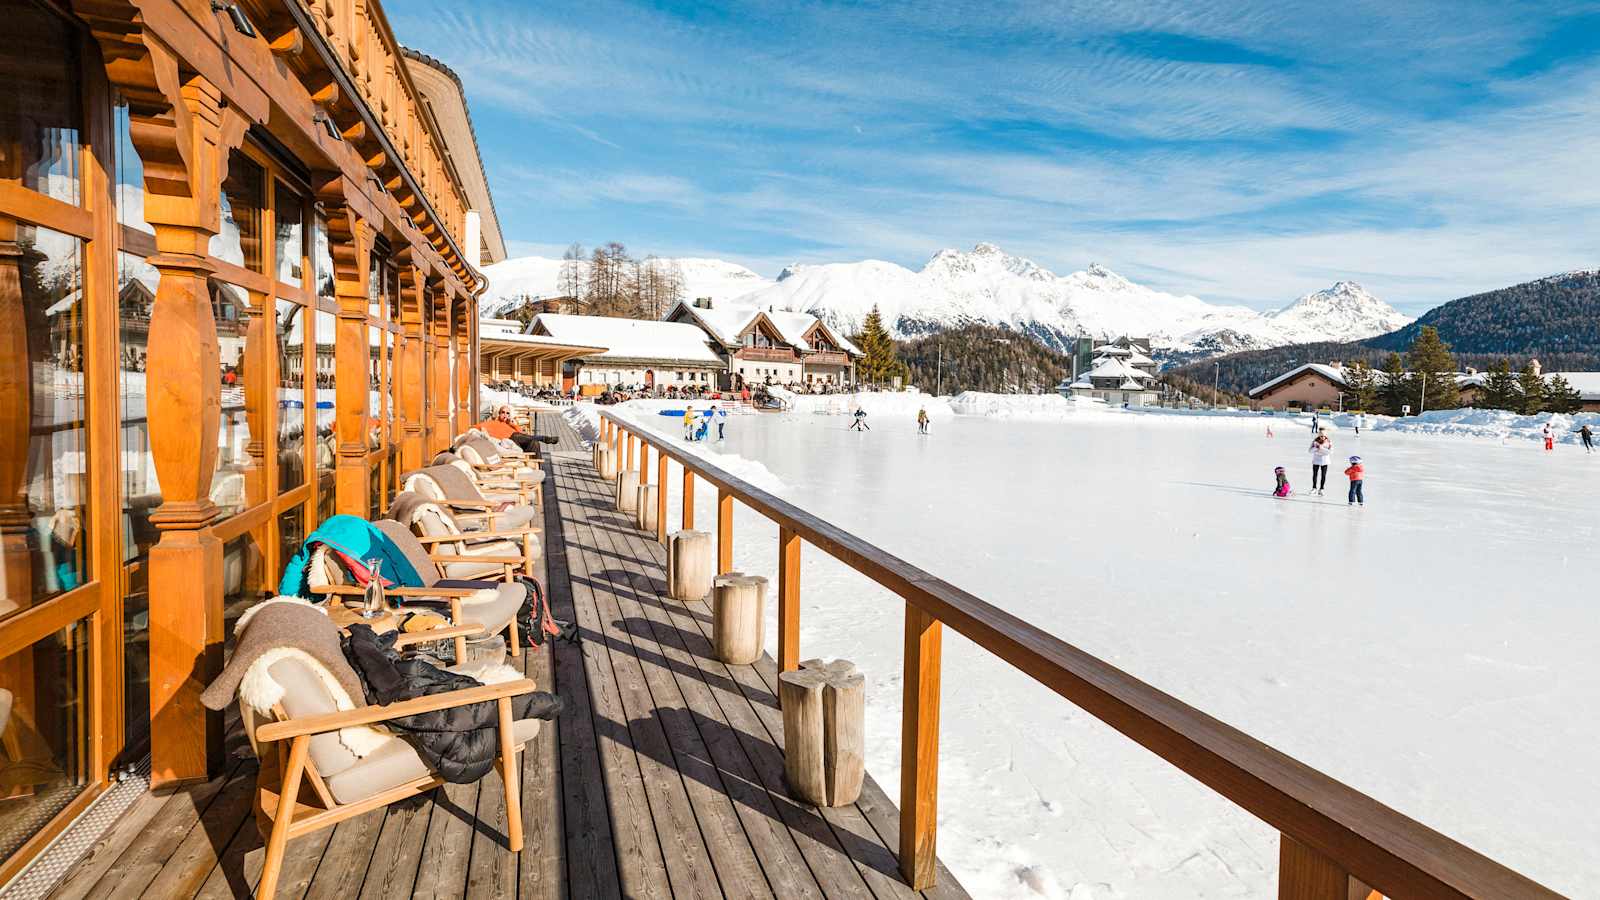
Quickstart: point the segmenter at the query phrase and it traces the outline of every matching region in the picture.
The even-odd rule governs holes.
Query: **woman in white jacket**
[[[1327,472],[1333,448],[1332,442],[1325,431],[1321,431],[1312,442],[1309,449],[1312,459],[1312,489],[1317,495],[1321,495],[1326,484]]]

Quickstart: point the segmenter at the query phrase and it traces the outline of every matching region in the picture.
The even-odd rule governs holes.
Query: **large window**
[[[305,408],[305,309],[293,301],[278,299],[276,303],[276,323],[279,358],[278,415],[278,491],[285,492],[306,482],[306,442],[307,418]]]
[[[0,859],[8,858],[84,790],[89,778],[89,691],[88,626],[83,619],[0,660]]]
[[[264,174],[260,166],[242,153],[235,151],[230,154],[227,177],[221,189],[221,231],[210,240],[210,256],[256,272],[264,272],[262,233]]]
[[[249,453],[251,437],[246,394],[254,389],[254,373],[246,366],[249,294],[243,289],[214,279],[209,282],[218,343],[221,414],[218,438],[218,450],[210,496],[225,519],[262,500],[255,479],[248,477],[254,463]]]
[[[7,4],[3,44],[0,48],[0,72],[4,73],[0,95],[0,179],[16,181],[23,187],[76,206],[80,200],[79,144],[81,127],[79,65],[75,32],[61,17],[31,3]]]
[[[89,543],[84,537],[89,490],[85,424],[87,402],[84,379],[84,304],[82,294],[82,250],[79,238],[0,217],[0,248],[12,248],[0,256],[0,507],[29,523],[26,536],[8,537],[4,550],[7,576],[0,584],[0,619],[51,596],[80,586],[87,579]]]

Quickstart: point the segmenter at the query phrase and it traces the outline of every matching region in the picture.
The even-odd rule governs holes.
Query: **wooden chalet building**
[[[705,332],[726,362],[727,382],[722,387],[736,389],[747,385],[784,385],[819,391],[824,386],[836,389],[855,384],[855,361],[863,355],[857,347],[809,313],[730,307],[713,307],[708,299],[691,303],[680,301],[664,317],[666,321],[694,324]]]
[[[1,885],[112,782],[112,773],[149,752],[156,786],[207,779],[222,762],[222,716],[202,709],[197,694],[221,665],[226,612],[273,589],[284,563],[319,520],[338,511],[366,515],[384,506],[401,472],[418,466],[467,424],[475,406],[478,262],[504,252],[458,85],[430,74],[427,97],[411,67],[437,63],[407,58],[378,4],[369,0],[0,0],[7,36],[0,43],[0,517],[0,858]]]

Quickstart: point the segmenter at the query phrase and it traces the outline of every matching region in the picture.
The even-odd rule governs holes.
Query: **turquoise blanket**
[[[381,574],[386,583],[412,587],[425,587],[419,574],[395,543],[369,522],[353,515],[335,515],[326,520],[309,536],[285,568],[278,588],[279,594],[314,599],[306,579],[306,571],[317,545],[325,545],[355,560],[381,559]]]

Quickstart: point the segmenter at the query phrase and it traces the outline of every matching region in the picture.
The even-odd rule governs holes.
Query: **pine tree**
[[[1407,354],[1407,361],[1413,373],[1413,387],[1417,395],[1413,406],[1419,413],[1431,409],[1449,409],[1459,406],[1459,390],[1455,379],[1457,365],[1448,345],[1440,339],[1437,328],[1422,325]]]
[[[1546,385],[1531,362],[1523,368],[1518,377],[1521,395],[1520,406],[1517,411],[1529,416],[1544,410],[1545,401]]]
[[[866,318],[860,335],[853,339],[864,355],[858,366],[858,377],[865,382],[875,384],[889,383],[895,376],[903,376],[905,372],[904,364],[899,360],[895,345],[883,325],[878,307],[874,305]]]
[[[1569,414],[1580,410],[1582,405],[1581,393],[1562,376],[1557,374],[1551,376],[1545,387],[1546,397],[1544,406],[1546,411]]]
[[[1378,388],[1378,401],[1388,415],[1402,416],[1404,406],[1410,402],[1409,398],[1411,391],[1408,377],[1399,354],[1391,352],[1385,361]]]
[[[1360,411],[1374,410],[1378,407],[1380,386],[1379,377],[1363,362],[1358,360],[1345,367],[1345,377],[1346,389],[1351,398],[1350,405],[1352,409]]]
[[[1510,410],[1521,408],[1522,395],[1516,378],[1512,373],[1509,363],[1501,358],[1493,364],[1485,378],[1479,404],[1480,408]]]

